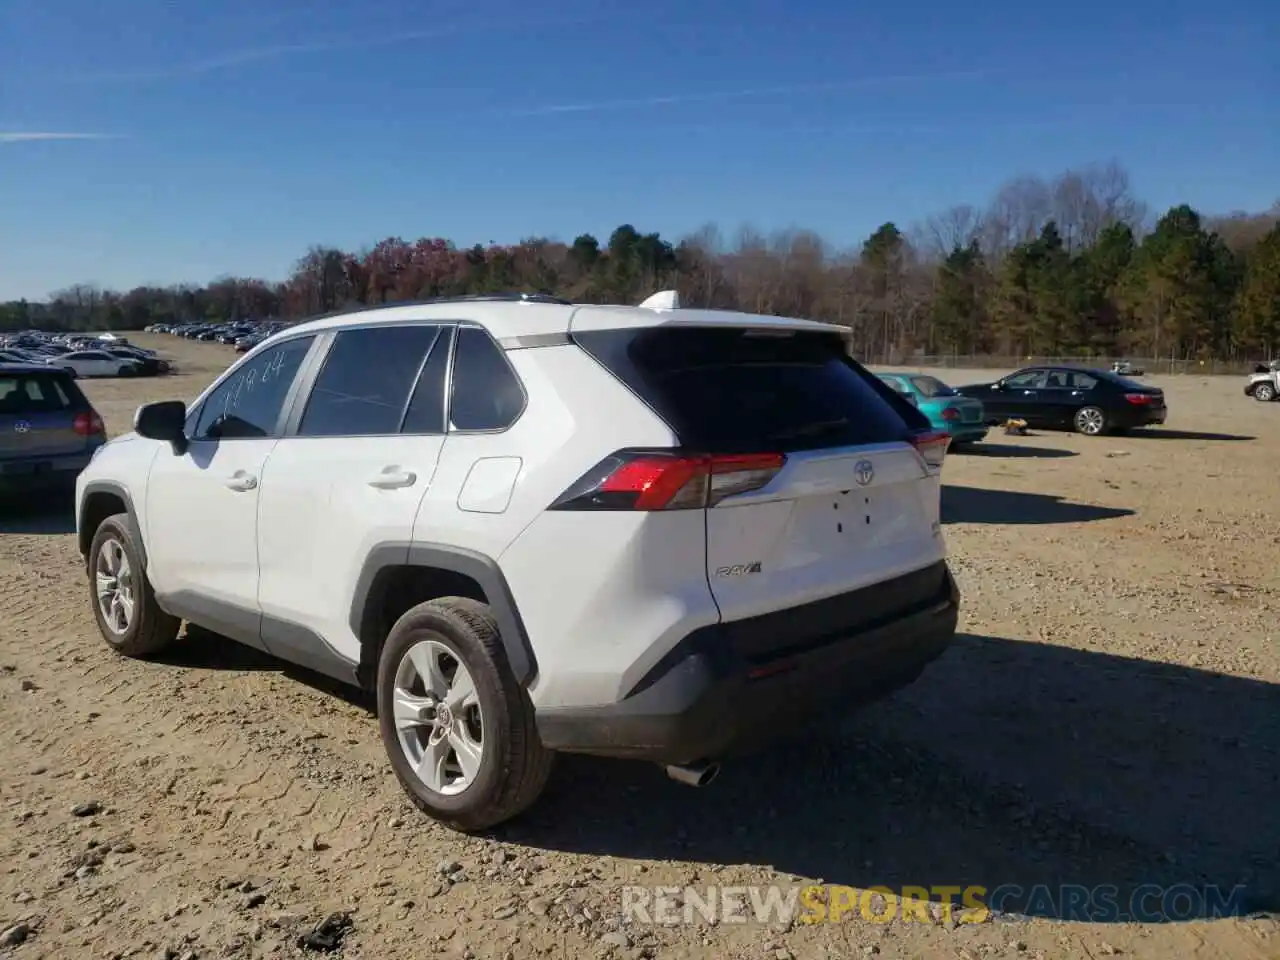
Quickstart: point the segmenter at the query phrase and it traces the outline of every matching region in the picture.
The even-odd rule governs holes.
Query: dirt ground
[[[806,742],[730,767],[704,791],[675,784],[654,767],[565,758],[537,810],[492,838],[460,838],[426,821],[404,801],[384,758],[369,705],[315,678],[200,631],[164,662],[130,662],[111,655],[96,633],[69,510],[11,511],[0,525],[0,949],[24,958],[298,957],[297,938],[330,913],[348,910],[353,924],[337,954],[348,958],[721,957],[809,960],[844,957],[1280,958],[1280,814],[1280,493],[1280,405],[1248,401],[1237,378],[1163,380],[1172,416],[1167,428],[1117,439],[1039,432],[947,458],[943,519],[964,600],[961,638],[907,691],[848,720],[817,725]],[[873,921],[850,914],[841,924],[652,926],[619,921],[623,885],[795,884],[803,879],[858,886],[1112,885],[1121,902],[1141,883],[1242,886],[1247,916],[1206,920],[1192,904],[1174,921],[1144,924],[1063,919],[1053,903],[1026,906],[983,923]],[[138,335],[178,361],[182,373],[166,379],[86,383],[112,434],[126,431],[139,401],[192,396],[231,360],[230,348]],[[991,375],[948,371],[953,384]]]

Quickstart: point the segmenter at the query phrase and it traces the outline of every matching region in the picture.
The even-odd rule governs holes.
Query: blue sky
[[[379,0],[41,0],[0,5],[0,298],[39,298],[74,281],[126,287],[145,282],[205,281],[224,273],[280,279],[313,242],[358,249],[388,235],[449,237],[461,245],[543,235],[569,240],[584,230],[604,237],[622,221],[675,238],[713,220],[729,235],[739,226],[813,228],[838,245],[854,245],[886,219],[904,225],[959,202],[983,203],[1006,178],[1113,159],[1128,167],[1139,195],[1158,209],[1184,200],[1210,212],[1266,208],[1280,196],[1280,8],[1276,0],[1081,0],[1068,4],[902,0],[895,2],[720,0],[550,0],[546,3]],[[93,134],[80,139],[32,135]]]

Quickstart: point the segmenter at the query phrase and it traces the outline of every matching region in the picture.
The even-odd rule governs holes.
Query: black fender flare
[[[89,548],[96,530],[83,529],[84,509],[88,501],[94,494],[107,493],[118,497],[125,505],[131,531],[140,552],[145,570],[147,564],[147,554],[146,545],[138,522],[136,509],[129,491],[118,482],[106,480],[94,480],[86,484],[82,492],[77,508],[77,541],[81,555],[87,558]]]
[[[361,638],[366,606],[379,572],[390,567],[415,566],[445,570],[474,580],[483,591],[499,628],[501,640],[511,669],[517,682],[526,687],[537,674],[536,659],[525,628],[505,577],[496,561],[481,553],[452,545],[421,543],[386,543],[375,546],[367,555],[356,584],[348,623],[356,636]]]

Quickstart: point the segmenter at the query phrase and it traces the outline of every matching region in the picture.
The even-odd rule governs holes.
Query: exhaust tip
[[[668,776],[678,782],[695,787],[706,787],[719,775],[720,767],[718,763],[699,763],[688,765],[669,765],[665,767]]]

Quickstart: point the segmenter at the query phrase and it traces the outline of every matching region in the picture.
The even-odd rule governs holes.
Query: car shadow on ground
[[[967,456],[1002,458],[1035,458],[1050,459],[1074,457],[1079,455],[1077,451],[1046,447],[1026,446],[984,441],[976,445],[961,447],[954,452]]]
[[[1142,439],[1196,441],[1251,441],[1257,438],[1253,436],[1211,432],[1193,431],[1159,428],[1141,428],[1127,431],[1126,436]]]
[[[889,888],[981,885],[988,905],[1002,913],[1072,920],[1169,922],[1278,909],[1280,821],[1273,813],[1280,786],[1280,687],[1262,682],[1042,643],[961,634],[952,649],[913,686],[851,718],[815,725],[808,740],[728,765],[711,785],[699,790],[670,781],[655,765],[562,756],[546,798],[525,818],[499,829],[502,838],[536,847],[594,855],[726,865],[754,864],[827,883]],[[704,873],[698,883],[732,882]]]
[[[966,486],[942,485],[941,515],[943,524],[961,523],[1027,525],[1088,522],[1134,515],[1135,511],[1125,508],[1106,507],[1068,501],[1054,495],[1008,491]]]
[[[63,535],[75,532],[74,498],[72,493],[63,491],[17,495],[7,502],[0,502],[0,535]]]
[[[178,668],[217,671],[275,671],[374,714],[377,704],[370,694],[323,675],[281,660],[269,654],[193,624],[187,624],[184,635],[169,648],[151,658],[152,663]]]

